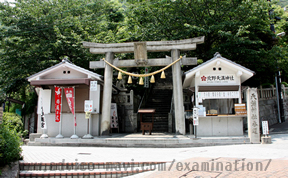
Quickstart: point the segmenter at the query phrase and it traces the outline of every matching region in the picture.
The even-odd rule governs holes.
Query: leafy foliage
[[[22,150],[20,146],[21,142],[21,140],[17,133],[15,129],[10,130],[8,126],[4,124],[0,124],[0,166],[3,166],[8,164],[21,158],[21,154]]]
[[[197,57],[204,62],[212,58],[215,52],[220,52],[222,56],[234,61],[256,72],[256,75],[245,84],[252,86],[258,86],[262,83],[273,83],[275,71],[282,70],[285,80],[288,73],[287,50],[287,36],[280,38],[271,32],[270,27],[271,22],[276,24],[276,32],[288,31],[287,15],[280,6],[276,6],[276,1],[269,2],[265,0],[254,1],[246,0],[199,0],[195,1],[181,0],[126,0],[114,1],[100,0],[96,1],[86,0],[77,0],[69,1],[61,0],[45,1],[31,0],[27,1],[17,0],[15,6],[10,6],[4,3],[0,3],[0,69],[0,87],[5,95],[30,103],[30,107],[24,108],[26,114],[33,111],[32,105],[36,103],[35,96],[28,94],[31,90],[25,78],[33,74],[58,63],[65,57],[77,65],[89,69],[89,61],[99,60],[104,55],[94,55],[82,47],[82,41],[102,43],[114,43],[132,41],[177,40],[205,36],[204,44],[197,45],[197,49],[193,51],[184,51],[180,53],[193,57]],[[274,7],[274,15],[283,18],[277,21],[273,18],[269,18],[268,11]],[[149,58],[162,57],[171,53],[148,53]],[[115,54],[120,59],[133,58],[133,54]],[[182,69],[185,71],[191,69],[185,65]],[[140,72],[143,68],[126,70],[134,70]],[[101,75],[103,70],[97,71]]]
[[[236,62],[252,70],[256,71],[256,76],[251,79],[249,84],[252,86],[259,86],[260,83],[264,83],[273,80],[273,76],[277,68],[275,61],[281,57],[274,58],[280,49],[277,45],[275,48],[273,39],[274,35],[269,28],[270,22],[268,11],[271,8],[269,3],[263,0],[259,1],[249,1],[245,0],[241,1],[234,0],[230,1],[226,0],[216,1],[211,0],[187,1],[152,1],[133,2],[127,13],[129,20],[129,30],[133,33],[130,38],[131,41],[160,40],[173,40],[191,38],[199,36],[205,36],[205,40],[204,44],[198,45],[196,50],[187,52],[188,56],[196,56],[205,61],[212,58],[215,52],[220,52],[223,56]],[[183,68],[185,71],[189,68]]]
[[[9,130],[15,130],[18,134],[18,135],[22,137],[26,135],[24,134],[27,134],[27,130],[26,132],[23,127],[23,123],[21,119],[21,116],[17,115],[18,114],[5,112],[3,114],[3,122],[2,124],[8,127]]]
[[[65,1],[61,0],[51,1],[40,1],[36,0],[26,1],[22,1],[18,0],[14,7],[0,3],[0,17],[2,25],[0,29],[0,43],[1,47],[0,70],[2,71],[0,81],[0,87],[6,93],[14,93],[27,86],[27,82],[25,78],[35,73],[45,69],[61,61],[66,56],[70,58],[68,59],[77,65],[85,68],[89,68],[89,61],[101,58],[93,55],[87,50],[82,47],[82,41],[105,42],[118,42],[117,34],[121,26],[121,22],[124,18],[122,14],[121,9],[117,4],[103,0],[92,2],[89,0],[83,0]]]

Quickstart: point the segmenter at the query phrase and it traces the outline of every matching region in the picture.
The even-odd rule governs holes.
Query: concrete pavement
[[[200,147],[178,148],[133,148],[99,147],[63,147],[51,146],[47,147],[43,146],[22,146],[23,150],[24,162],[30,163],[73,162],[81,163],[88,162],[163,162],[167,162],[165,169],[157,167],[150,167],[156,171],[151,171],[134,175],[129,177],[218,177],[288,177],[288,122],[281,125],[275,125],[270,127],[270,131],[272,139],[272,144],[247,144],[237,145],[215,146]]]
[[[127,162],[144,162],[163,161],[170,162],[167,166],[167,170],[156,170],[152,172],[141,173],[131,177],[193,177],[199,176],[206,177],[223,177],[230,176],[235,177],[244,176],[265,177],[265,175],[275,177],[279,177],[286,176],[288,161],[288,133],[272,134],[272,144],[252,144],[234,145],[222,146],[202,147],[180,148],[124,148],[102,147],[56,147],[52,146],[48,147],[42,146],[22,146],[23,150],[24,162],[43,163],[56,162]],[[212,163],[223,162],[224,163],[224,169],[215,171],[201,169],[202,162],[208,162],[211,168]],[[266,170],[257,171],[255,166],[257,162],[262,162],[263,167],[267,166],[269,160],[271,160]],[[192,166],[197,163],[199,164],[199,169],[193,171]],[[230,162],[233,169],[225,168],[226,162]],[[240,160],[236,168],[241,170],[239,171],[234,169],[235,160]],[[242,164],[244,162],[244,167],[250,166],[241,171]],[[190,164],[190,169],[185,169],[187,164]],[[253,164],[253,169],[250,168]],[[241,162],[242,159],[246,160]],[[181,170],[181,164],[183,168]]]

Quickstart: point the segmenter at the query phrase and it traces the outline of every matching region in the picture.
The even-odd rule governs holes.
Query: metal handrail
[[[144,93],[140,102],[137,112],[138,114],[138,111],[141,107],[143,103],[143,101],[147,99],[148,93],[150,93],[150,92],[152,88],[152,87],[147,88],[149,89],[145,89]]]
[[[173,105],[174,100],[173,96],[173,92],[172,94],[172,98],[171,101],[170,112],[168,113],[172,113]]]
[[[137,114],[142,105],[144,99],[147,93],[146,91],[148,90],[146,88],[145,91],[143,95],[139,105],[138,107]]]

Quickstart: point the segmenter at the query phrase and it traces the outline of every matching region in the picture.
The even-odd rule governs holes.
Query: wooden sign
[[[134,45],[134,54],[135,62],[137,65],[142,64],[148,65],[146,64],[148,64],[147,55],[147,47],[146,42],[135,42]]]
[[[235,106],[235,114],[238,115],[247,115],[246,104],[244,103],[241,103],[233,105]]]

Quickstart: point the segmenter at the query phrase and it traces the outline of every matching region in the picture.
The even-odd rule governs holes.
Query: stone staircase
[[[170,111],[171,105],[172,93],[173,93],[171,89],[153,89],[150,95],[146,104],[145,108],[151,108],[155,109],[154,119],[153,132],[168,132],[168,114]],[[152,122],[152,115],[150,114],[143,114],[143,122]]]
[[[160,79],[161,73],[155,75],[155,84],[153,84],[152,89],[150,93],[147,101],[144,107],[145,108],[152,108],[157,110],[155,110],[154,119],[154,123],[152,132],[168,132],[168,113],[170,112],[171,106],[172,95],[173,91],[172,70],[173,69],[169,68],[165,70],[166,78],[164,79]],[[152,122],[152,115],[143,114],[143,122]]]
[[[141,173],[161,169],[162,167],[165,168],[167,162],[75,162],[67,163],[63,162],[55,163],[26,163],[22,161],[19,164],[20,171],[19,178],[39,178],[37,177],[46,178],[51,178],[49,177],[58,178],[64,177],[75,178],[87,178],[85,177],[94,178],[109,178],[126,177],[135,175]]]

